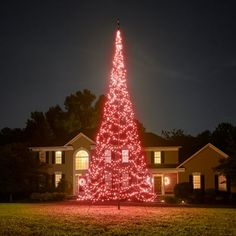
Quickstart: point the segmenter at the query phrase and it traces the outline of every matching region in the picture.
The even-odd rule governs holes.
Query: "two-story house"
[[[218,175],[213,169],[218,165],[221,158],[226,158],[229,156],[211,144],[208,144],[181,163],[179,160],[179,151],[182,146],[169,146],[164,143],[156,141],[158,142],[148,142],[144,143],[144,151],[146,152],[147,164],[151,174],[154,192],[158,195],[162,195],[173,194],[174,187],[177,183],[184,182],[191,182],[194,189],[205,189],[212,188],[224,191],[230,191],[230,186],[223,175]],[[89,166],[90,155],[95,143],[92,139],[82,133],[80,133],[63,146],[41,147],[32,147],[31,150],[37,153],[41,161],[50,165],[48,172],[51,182],[56,188],[61,178],[64,178],[68,184],[68,194],[72,195],[76,195],[81,191],[83,191],[83,187],[86,182],[84,176]]]

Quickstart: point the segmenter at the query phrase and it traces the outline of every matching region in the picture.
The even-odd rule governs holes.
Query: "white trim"
[[[185,168],[177,168],[179,169],[173,168],[149,168],[149,171],[153,174],[169,173],[172,173],[185,172]]]
[[[30,147],[29,149],[33,151],[66,151],[73,150],[73,147],[71,146],[65,146],[67,147],[63,146],[53,146],[51,147]]]
[[[178,166],[175,168],[179,168],[183,165],[190,161],[190,160],[196,156],[205,149],[209,147],[210,148],[212,149],[222,156],[222,157],[227,158],[228,156],[228,155],[213,145],[214,144],[209,143],[207,144],[191,156],[183,162]]]
[[[85,138],[93,144],[95,144],[95,142],[87,136],[85,135],[81,132],[72,139],[63,146],[67,146],[70,145],[75,142],[78,138],[83,137]]]
[[[73,152],[73,184],[72,188],[74,189],[72,189],[74,196],[76,193],[76,184],[75,179],[76,181],[76,175],[81,175],[87,172],[88,169],[84,170],[76,170],[76,155],[78,151],[83,150],[87,152],[89,156],[88,159],[89,157],[88,161],[90,162],[90,157],[91,153],[88,151],[89,150],[83,147],[81,147],[77,149]]]
[[[180,146],[164,146],[162,147],[145,147],[144,150],[147,151],[177,151],[182,147]]]

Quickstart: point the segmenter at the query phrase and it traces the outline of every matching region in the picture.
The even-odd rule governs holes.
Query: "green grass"
[[[199,208],[177,207],[160,207],[122,206],[119,212],[116,206],[91,206],[91,207],[80,205],[60,203],[51,204],[0,204],[0,235],[92,235],[169,235],[173,236],[178,235],[236,235],[236,210],[224,208]]]

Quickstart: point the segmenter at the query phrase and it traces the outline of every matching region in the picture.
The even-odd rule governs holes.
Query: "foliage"
[[[179,200],[174,196],[164,196],[160,199],[163,200],[164,200],[165,203],[170,204],[175,204],[179,202]]]
[[[65,199],[65,193],[60,192],[56,192],[48,193],[50,192],[40,193],[35,192],[30,195],[30,199],[34,201],[60,201]]]
[[[29,194],[33,191],[38,190],[38,179],[41,174],[44,173],[45,167],[33,154],[28,148],[25,144],[8,144],[10,145],[1,146],[0,149],[0,194],[3,196],[9,195],[11,197],[15,195],[25,195]]]
[[[53,137],[53,133],[52,130],[47,121],[44,113],[35,111],[31,113],[31,118],[27,120],[25,131],[26,139],[29,140],[31,145],[40,146],[40,145],[43,146],[48,144],[52,141]]]
[[[186,200],[190,199],[190,197],[193,191],[192,186],[190,183],[186,182],[181,182],[183,183],[179,183],[175,185],[174,190],[175,197],[181,200]]]
[[[57,192],[63,193],[68,192],[68,183],[64,178],[60,178],[62,179],[60,180],[56,189]]]

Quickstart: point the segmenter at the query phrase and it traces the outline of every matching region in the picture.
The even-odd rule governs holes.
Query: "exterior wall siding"
[[[192,173],[197,172],[201,173],[201,175],[204,175],[205,183],[205,189],[214,188],[215,188],[215,174],[216,174],[213,168],[220,164],[219,163],[219,162],[222,157],[221,155],[212,149],[212,148],[208,147],[200,152],[199,154],[184,164],[185,172],[180,172],[179,175],[179,182],[189,182],[189,175],[192,175]]]

